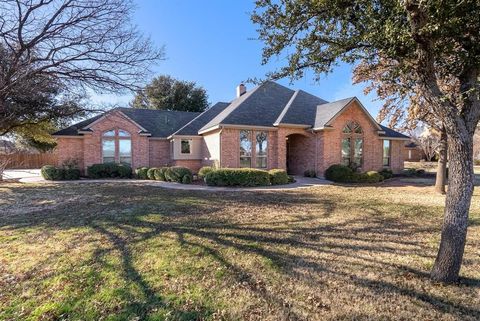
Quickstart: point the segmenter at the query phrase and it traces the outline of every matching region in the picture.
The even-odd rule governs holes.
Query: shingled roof
[[[227,107],[209,122],[199,130],[201,132],[210,129],[222,124],[273,127],[273,125],[295,92],[288,88],[271,81],[265,82],[232,101],[228,107]]]
[[[107,112],[119,111],[145,129],[147,133],[151,134],[151,137],[161,137],[165,138],[169,136],[196,117],[201,113],[193,112],[171,111],[147,109],[121,108],[116,108]],[[99,115],[75,124],[67,128],[60,130],[53,134],[55,136],[74,136],[81,135],[78,130],[86,129],[88,126],[101,117],[105,115],[105,112]]]
[[[315,125],[316,114],[318,105],[326,104],[326,101],[318,97],[306,92],[302,90],[299,90],[294,93],[289,101],[276,121],[274,125],[288,124],[301,125],[305,125],[311,127]]]
[[[199,130],[231,104],[229,103],[223,102],[219,102],[214,105],[196,117],[188,123],[174,133],[173,135],[198,135]]]
[[[115,108],[142,127],[153,137],[169,137],[173,135],[197,135],[223,125],[230,125],[260,127],[273,127],[281,125],[298,125],[307,128],[320,129],[325,127],[348,105],[355,100],[364,108],[356,97],[348,98],[332,102],[328,102],[316,96],[301,90],[294,91],[272,81],[267,81],[247,92],[229,103],[219,102],[203,113],[125,108]],[[101,114],[56,132],[55,136],[70,135],[68,136],[82,135],[77,131],[88,129],[89,125],[105,114]],[[379,124],[365,111],[379,131],[386,132],[378,135],[387,138],[409,139],[407,136]]]

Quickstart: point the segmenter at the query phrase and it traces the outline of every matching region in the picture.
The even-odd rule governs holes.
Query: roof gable
[[[148,109],[116,108],[111,110],[70,126],[54,133],[53,136],[76,136],[80,135],[79,130],[83,131],[88,130],[88,128],[107,114],[112,112],[119,111],[139,127],[140,130],[145,133],[149,133],[153,137],[167,137],[179,129],[194,118],[198,116],[201,113],[174,111],[156,110]]]
[[[288,88],[271,81],[267,81],[231,102],[231,104],[199,130],[202,132],[219,125],[245,125],[252,126],[273,127],[273,124],[281,113],[294,93],[294,91]]]

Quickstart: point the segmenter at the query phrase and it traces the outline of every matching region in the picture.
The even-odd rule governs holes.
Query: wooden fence
[[[16,153],[5,155],[0,154],[0,160],[5,158],[9,158],[10,160],[7,166],[8,169],[35,169],[40,168],[45,165],[56,165],[57,159],[57,154],[50,152],[46,153],[40,153],[36,154],[24,153]]]

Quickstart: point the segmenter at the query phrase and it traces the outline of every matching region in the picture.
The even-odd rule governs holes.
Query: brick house
[[[314,169],[320,176],[332,164],[356,164],[362,171],[389,168],[396,172],[403,170],[404,146],[409,137],[377,123],[356,97],[329,102],[301,90],[295,91],[268,80],[248,92],[243,84],[237,87],[237,97],[229,103],[220,102],[201,113],[122,108],[116,108],[97,116],[63,129],[54,134],[58,142],[57,149],[59,164],[69,158],[77,158],[82,169],[96,163],[109,162],[127,162],[134,168],[145,166],[152,167],[177,165],[189,167],[194,171],[205,165],[236,168],[249,167],[265,169],[282,168],[293,174],[301,174],[308,169]]]

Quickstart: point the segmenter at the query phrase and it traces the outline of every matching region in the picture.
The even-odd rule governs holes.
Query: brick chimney
[[[241,84],[237,86],[236,90],[236,94],[237,98],[246,93],[246,86],[243,84]]]

